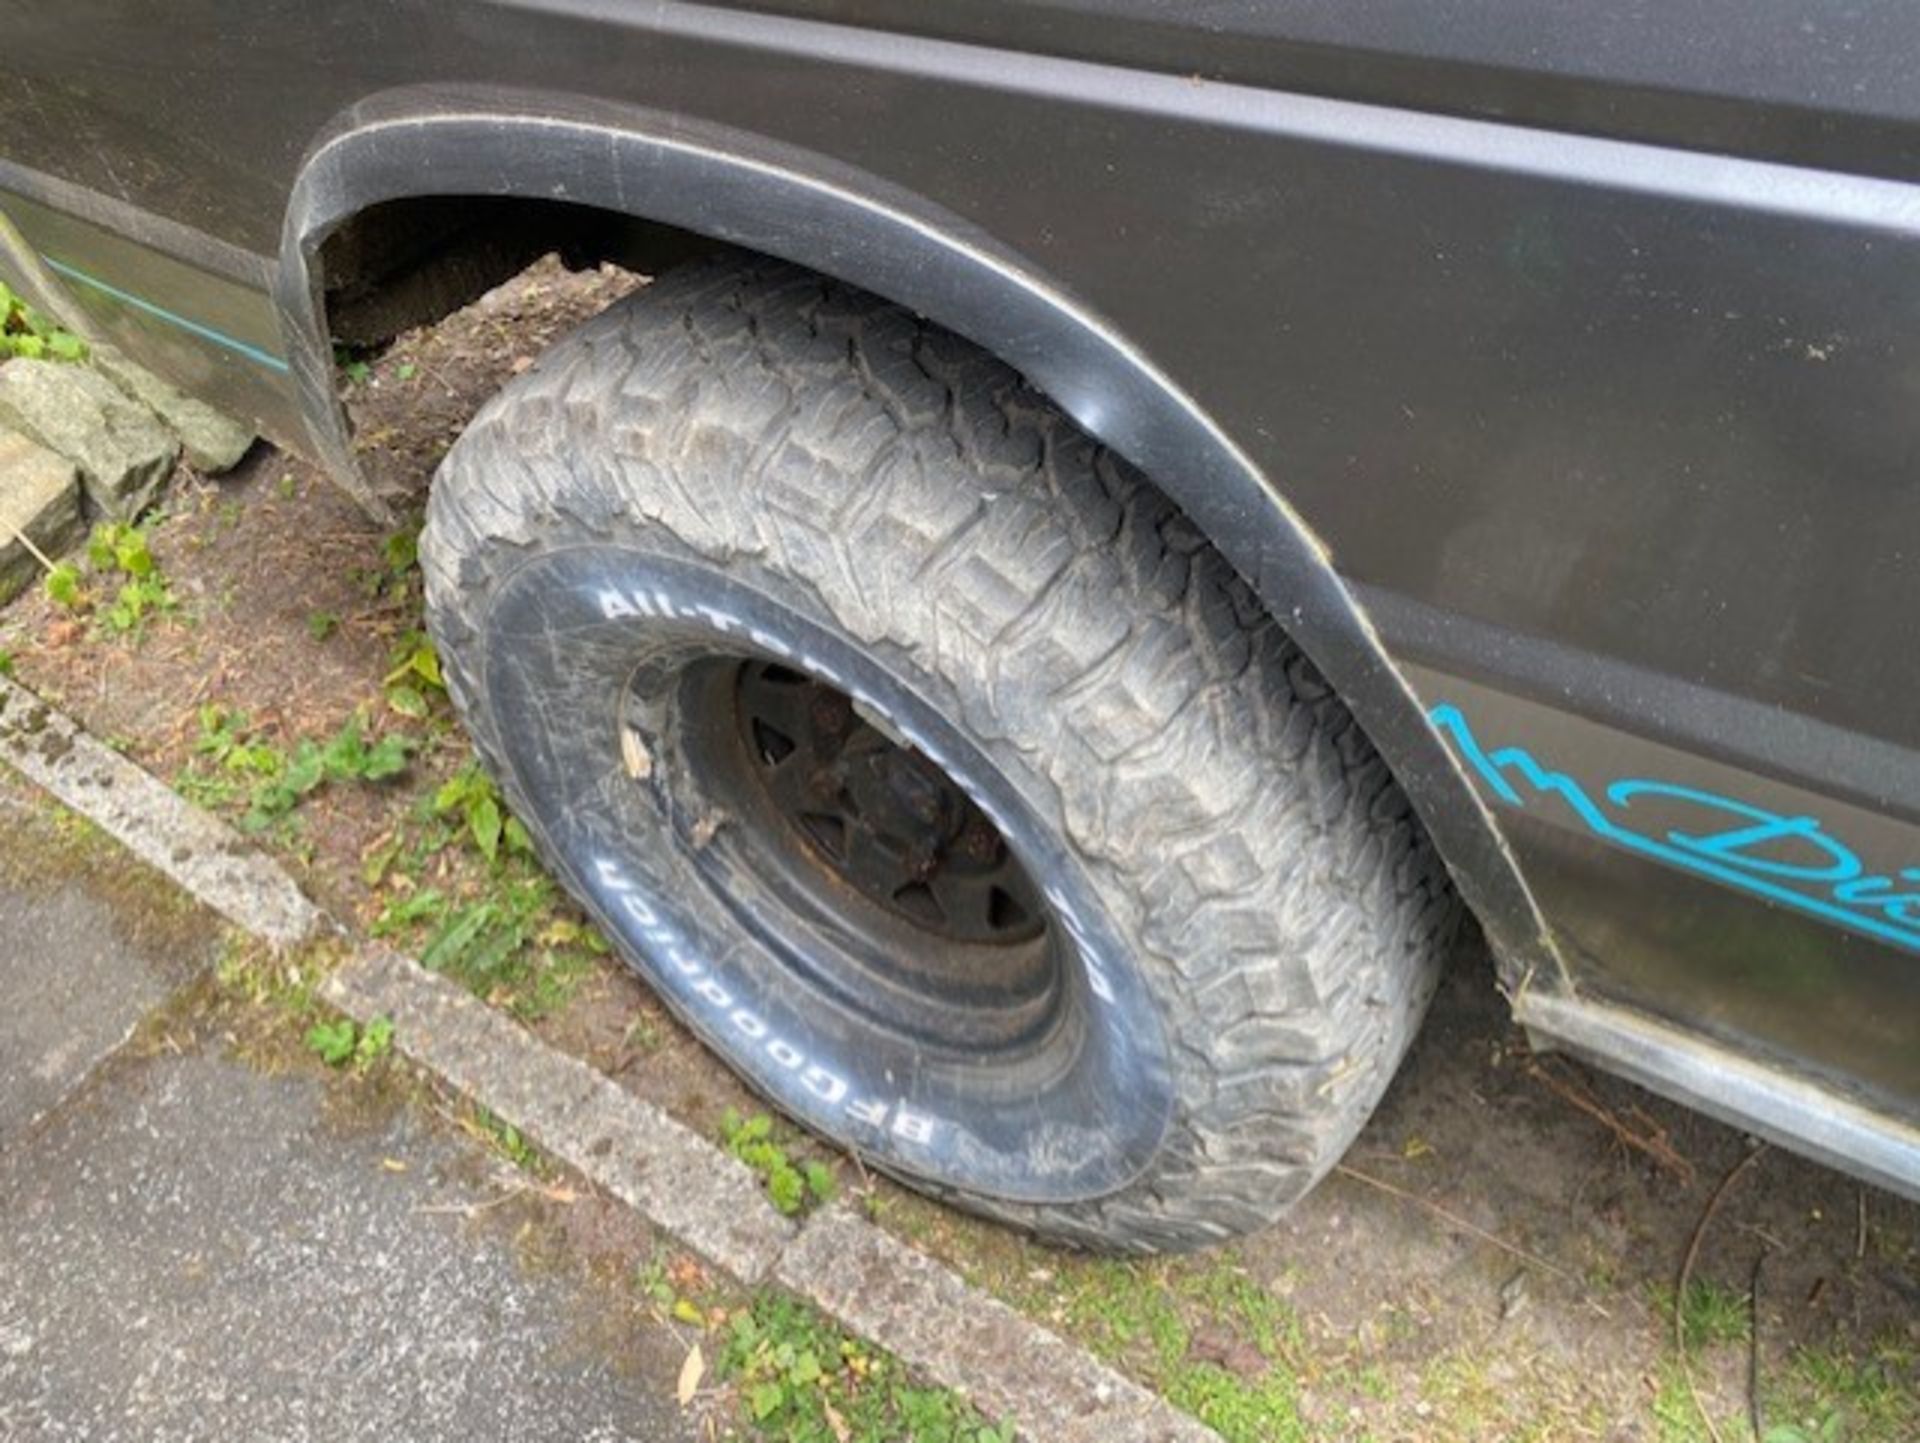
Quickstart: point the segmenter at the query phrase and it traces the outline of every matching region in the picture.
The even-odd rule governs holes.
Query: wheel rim
[[[726,854],[715,863],[730,874],[745,872],[772,883],[739,918],[780,950],[797,980],[902,1037],[974,1053],[1030,1046],[1054,1017],[1063,991],[1062,959],[1041,894],[1000,831],[953,777],[841,691],[780,662],[758,657],[715,656],[688,665],[681,691],[679,734],[689,779],[731,823]],[[784,945],[798,931],[833,937],[834,947],[797,949]]]
[[[823,890],[845,884],[922,930],[933,941],[1012,946],[1037,939],[1046,928],[1044,908],[1037,890],[993,823],[937,764],[860,713],[846,694],[779,663],[749,660],[737,670],[735,713],[746,779],[751,778],[787,824],[785,835],[819,874]]]

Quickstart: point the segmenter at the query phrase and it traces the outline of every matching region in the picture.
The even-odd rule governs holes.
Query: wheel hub
[[[752,774],[816,870],[935,937],[961,943],[1012,945],[1032,941],[1045,931],[1045,913],[1035,889],[993,824],[955,781],[922,752],[891,738],[859,715],[846,695],[791,668],[759,660],[742,663],[735,687],[735,713]]]

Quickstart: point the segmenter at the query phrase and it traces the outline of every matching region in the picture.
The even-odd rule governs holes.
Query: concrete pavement
[[[217,1037],[184,1047],[120,1047],[128,1033],[211,962],[221,938],[217,919],[184,906],[110,844],[86,838],[0,776],[0,1438],[24,1440],[372,1439],[681,1440],[706,1435],[673,1397],[684,1344],[576,1269],[529,1267],[522,1257],[529,1216],[500,1203],[516,1183],[481,1146],[414,1108],[342,1109],[343,1080],[298,1070],[271,1076],[227,1055]],[[191,1034],[190,1009],[177,1003],[179,1028]]]

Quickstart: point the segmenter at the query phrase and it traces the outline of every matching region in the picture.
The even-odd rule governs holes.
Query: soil
[[[1161,1386],[1197,1363],[1246,1382],[1291,1372],[1288,1410],[1229,1431],[1236,1437],[1727,1439],[1747,1437],[1753,1364],[1768,1426],[1794,1424],[1811,1440],[1832,1415],[1842,1437],[1908,1441],[1920,1433],[1920,1209],[1775,1148],[1742,1169],[1704,1227],[1709,1196],[1754,1145],[1732,1129],[1562,1059],[1536,1058],[1508,1019],[1482,945],[1465,941],[1406,1068],[1340,1171],[1277,1227],[1201,1259],[1119,1265],[1064,1256],[920,1200],[841,1161],[842,1176],[877,1216],[990,1288],[1070,1330],[1091,1330],[1120,1363]],[[358,710],[423,744],[409,774],[392,787],[328,787],[269,837],[324,906],[364,929],[391,899],[391,883],[369,886],[364,864],[468,753],[440,704],[424,723],[388,713],[381,692],[398,644],[420,624],[417,586],[382,585],[388,537],[308,464],[261,447],[239,471],[216,482],[180,472],[150,544],[183,609],[129,641],[30,595],[0,615],[0,642],[22,680],[165,778],[193,765],[203,704],[242,710],[278,746],[330,734]],[[474,409],[554,338],[640,283],[610,268],[571,275],[550,259],[451,318],[359,361],[343,384],[369,478],[417,515],[434,466]],[[619,966],[605,961],[537,1026],[543,1035],[710,1134],[727,1108],[752,1109],[752,1099]],[[1758,1350],[1734,1326],[1694,1340],[1683,1370],[1664,1303],[1698,1229],[1693,1280],[1742,1308],[1758,1276]],[[1263,1342],[1195,1299],[1225,1275],[1253,1284],[1293,1323],[1283,1339]],[[1178,1300],[1181,1352],[1131,1315],[1141,1278]],[[1687,1370],[1714,1424],[1703,1427],[1687,1391]],[[468,865],[449,855],[419,886]]]

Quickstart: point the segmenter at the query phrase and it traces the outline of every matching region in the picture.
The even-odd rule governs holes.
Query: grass
[[[1747,1294],[1705,1280],[1691,1279],[1679,1304],[1679,1331],[1689,1352],[1708,1347],[1744,1343],[1749,1335],[1751,1323]],[[1657,1284],[1651,1289],[1657,1310],[1666,1321],[1671,1335],[1675,1306],[1673,1289],[1665,1284]]]
[[[1909,1443],[1920,1436],[1920,1356],[1911,1345],[1888,1337],[1857,1351],[1836,1345],[1793,1349],[1781,1363],[1764,1365],[1761,1383],[1765,1420],[1761,1443]],[[1700,1405],[1711,1411],[1723,1439],[1752,1437],[1745,1417],[1725,1417],[1729,1407],[1709,1386],[1709,1370],[1697,1361],[1693,1372],[1701,1401],[1696,1407],[1677,1359],[1670,1356],[1657,1369],[1652,1411],[1660,1443],[1712,1443],[1713,1432],[1700,1417]],[[1688,1350],[1743,1345],[1749,1341],[1751,1322],[1745,1295],[1711,1284],[1691,1282],[1681,1308],[1680,1324]],[[1656,1290],[1656,1300],[1670,1330],[1673,1304],[1671,1290]]]
[[[1219,1432],[1230,1443],[1291,1443],[1311,1436],[1300,1414],[1298,1377],[1294,1362],[1304,1350],[1304,1337],[1290,1308],[1236,1267],[1230,1249],[1193,1261],[1061,1261],[1044,1278],[1029,1277],[1015,1288],[1015,1303],[1078,1339],[1098,1356],[1125,1371]]]
[[[1765,1443],[1909,1443],[1920,1436],[1920,1393],[1914,1384],[1920,1377],[1920,1353],[1910,1344],[1884,1337],[1858,1355],[1834,1346],[1797,1351],[1769,1389]]]
[[[1233,1443],[1294,1443],[1317,1436],[1302,1414],[1301,1391],[1304,1377],[1360,1395],[1360,1381],[1347,1376],[1346,1360],[1316,1355],[1298,1316],[1286,1302],[1242,1266],[1237,1248],[1224,1247],[1190,1257],[1135,1260],[1088,1258],[1040,1248],[998,1229],[956,1215],[931,1202],[890,1188],[867,1195],[868,1212],[880,1225],[940,1258],[967,1279],[1044,1325],[1078,1342],[1104,1361],[1198,1418]]]
[[[1562,1438],[1600,1438],[1610,1436],[1606,1410],[1597,1399],[1580,1397],[1562,1374],[1481,1344],[1470,1343],[1441,1352],[1421,1370],[1417,1388],[1425,1437],[1507,1443],[1553,1443]],[[1355,1391],[1365,1397],[1366,1386],[1379,1387],[1385,1379],[1363,1385],[1356,1379]]]
[[[1661,1363],[1656,1374],[1654,1394],[1651,1407],[1656,1436],[1660,1443],[1716,1443],[1715,1435],[1696,1404],[1677,1360],[1670,1358]],[[1721,1436],[1743,1437],[1740,1426],[1732,1420],[1720,1420],[1716,1409]],[[1703,1397],[1702,1402],[1709,1408],[1715,1406]],[[1696,1378],[1696,1387],[1705,1386]]]

